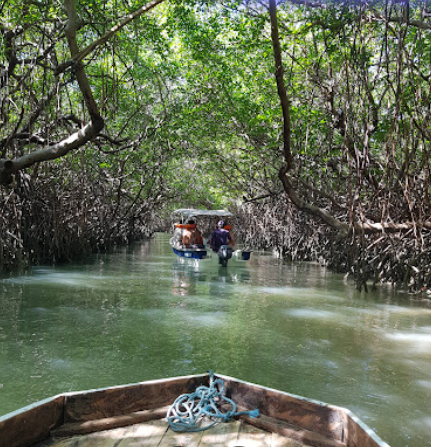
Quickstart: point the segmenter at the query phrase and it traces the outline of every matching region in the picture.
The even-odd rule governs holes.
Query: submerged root
[[[354,281],[358,290],[367,290],[369,286],[374,287],[379,284],[388,283],[406,288],[413,293],[431,289],[431,232],[425,229],[418,234],[413,232],[384,234],[380,233],[370,234],[353,234],[343,237],[327,226],[295,208],[283,199],[274,198],[258,203],[249,203],[242,206],[238,211],[242,225],[242,237],[246,244],[258,249],[269,249],[282,258],[291,261],[316,261],[335,272],[348,274]]]
[[[152,235],[152,210],[141,203],[131,204],[122,198],[112,199],[111,191],[106,190],[107,185],[95,184],[69,174],[67,187],[58,184],[55,180],[39,179],[30,183],[30,179],[21,177],[11,190],[0,189],[0,240],[0,272],[18,271],[30,265],[60,263],[83,260],[89,254],[107,250],[116,245],[125,245]]]

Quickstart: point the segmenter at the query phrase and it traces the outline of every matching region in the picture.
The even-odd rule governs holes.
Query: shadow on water
[[[0,279],[0,415],[59,392],[108,386],[169,376],[203,372],[209,369],[222,373],[351,409],[392,446],[426,446],[431,433],[431,312],[430,302],[424,297],[413,297],[382,286],[377,292],[360,293],[340,277],[315,264],[286,264],[265,253],[255,253],[249,263],[220,267],[216,264],[199,265],[179,262],[170,249],[167,235],[159,235],[153,240],[106,255],[95,256],[90,262],[79,265],[35,268],[29,275]]]

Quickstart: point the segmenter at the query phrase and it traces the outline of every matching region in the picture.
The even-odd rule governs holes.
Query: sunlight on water
[[[393,314],[411,316],[417,315],[420,316],[424,316],[426,315],[431,316],[431,308],[424,308],[423,306],[417,307],[403,307],[399,306],[387,305],[377,304],[376,307],[383,312]],[[419,300],[419,304],[421,303]]]
[[[208,369],[300,395],[349,408],[371,427],[393,447],[416,447],[428,445],[431,434],[431,305],[428,300],[394,291],[390,286],[367,293],[359,292],[340,275],[333,274],[316,264],[289,264],[276,259],[266,253],[254,253],[249,263],[230,264],[225,269],[215,263],[179,262],[168,245],[169,235],[157,235],[156,239],[106,255],[98,255],[86,264],[57,267],[38,267],[27,275],[0,280],[0,415],[59,392],[110,386],[157,378],[204,372]]]
[[[340,317],[337,313],[323,310],[310,309],[306,309],[291,309],[286,311],[286,315],[287,314],[292,317],[306,319],[316,319],[323,320],[321,319],[330,320],[335,320]]]
[[[418,385],[431,390],[431,381],[419,380],[416,381],[416,382]]]
[[[398,332],[390,334],[386,334],[385,337],[395,342],[404,344],[403,350],[408,350],[410,355],[412,352],[412,350],[419,352],[429,352],[431,356],[431,334],[415,333],[405,333]]]
[[[223,328],[224,324],[224,318],[227,315],[221,312],[217,312],[211,315],[205,314],[199,314],[195,313],[187,315],[185,315],[185,320],[192,323],[197,327],[201,326],[207,328]]]
[[[58,285],[73,286],[81,288],[84,287],[92,287],[98,283],[102,284],[108,279],[98,276],[86,275],[75,273],[77,274],[68,274],[66,278],[63,273],[49,273],[46,269],[33,271],[35,276],[25,276],[17,278],[2,280],[5,284],[9,283],[19,285],[27,285],[35,283],[42,283],[48,285]]]

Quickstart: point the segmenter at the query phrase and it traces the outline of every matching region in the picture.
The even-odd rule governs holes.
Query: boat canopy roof
[[[178,209],[173,212],[173,215],[179,214],[185,218],[196,217],[200,216],[217,217],[229,217],[234,216],[232,213],[226,210],[216,210],[194,209]]]

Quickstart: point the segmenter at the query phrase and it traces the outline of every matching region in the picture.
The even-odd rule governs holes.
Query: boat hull
[[[192,249],[178,248],[172,247],[174,253],[178,256],[182,258],[189,259],[195,259],[200,260],[209,258],[208,254],[208,250],[202,249],[195,249],[197,250]]]
[[[209,246],[205,246],[205,248],[191,248],[179,247],[174,244],[171,239],[170,244],[174,253],[180,258],[184,260],[192,260],[203,261],[207,262],[211,260],[218,262],[218,255],[212,251]],[[236,250],[232,252],[232,257],[228,260],[237,263],[245,263],[250,260],[251,255],[251,251],[240,250]]]
[[[204,374],[144,382],[116,387],[61,394],[9,414],[0,418],[0,447],[30,447],[47,438],[54,432],[64,435],[79,434],[108,429],[163,417],[166,413],[166,408],[180,395],[193,392],[199,385],[209,386],[209,374]],[[216,377],[224,381],[226,393],[241,409],[259,409],[261,416],[254,419],[243,416],[247,422],[267,431],[271,431],[293,439],[306,445],[326,447],[390,447],[348,410],[246,382],[227,376],[217,374]]]

